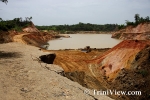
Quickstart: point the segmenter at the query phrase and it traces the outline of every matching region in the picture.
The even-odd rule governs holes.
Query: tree
[[[144,18],[142,16],[140,19],[140,23],[143,23],[144,22]]]
[[[20,16],[19,21],[22,22],[22,17],[21,18]]]
[[[134,23],[127,20],[124,20],[127,22],[125,22],[127,26],[132,25],[134,25]]]
[[[140,19],[140,15],[139,14],[135,14],[134,19],[135,17],[135,22],[137,25]]]
[[[8,2],[8,0],[0,0],[1,1],[7,4]]]
[[[2,17],[1,19],[0,17],[0,22],[3,21]]]
[[[29,20],[25,21],[27,20],[22,20],[21,16],[20,18],[15,18],[12,20],[6,20],[6,21],[1,18],[0,19],[0,31],[3,30],[3,31],[14,30],[21,31],[22,29],[23,28],[28,26],[32,24],[31,23]],[[30,17],[25,17],[28,18]]]
[[[29,19],[30,22],[32,19],[32,17],[27,18]]]
[[[149,22],[150,20],[149,16],[148,15],[145,19],[146,22]]]
[[[20,18],[14,18],[13,21],[16,22],[20,22]]]

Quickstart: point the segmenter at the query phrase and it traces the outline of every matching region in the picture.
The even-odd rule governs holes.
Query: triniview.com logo
[[[142,95],[141,91],[124,91],[112,90],[108,89],[110,90],[94,90],[92,91],[93,93],[92,94],[95,95]],[[89,90],[88,89],[84,90],[84,93],[87,94],[91,94],[91,93],[91,91]]]

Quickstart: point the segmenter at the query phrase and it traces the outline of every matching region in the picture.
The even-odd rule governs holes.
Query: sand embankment
[[[52,65],[48,64],[47,67],[51,70],[49,70],[44,67],[46,65],[43,63],[40,64],[37,60],[36,62],[36,57],[39,57],[40,55],[47,54],[46,52],[41,52],[43,51],[38,50],[39,48],[32,46],[26,45],[19,43],[11,42],[13,43],[1,44],[0,45],[0,77],[1,75],[0,82],[0,100],[35,100],[33,99],[40,100],[98,100],[112,100],[108,97],[104,96],[93,96],[93,92],[92,90],[90,95],[88,95],[84,94],[84,90],[87,89],[77,83],[70,80],[58,74],[57,72],[62,71],[62,69],[56,65]]]
[[[133,40],[131,39],[138,40],[150,40],[150,22],[146,22],[148,23],[142,23],[136,26],[128,26],[124,29],[118,30],[120,31],[115,32],[112,34],[112,38],[123,39],[124,40],[129,39]]]

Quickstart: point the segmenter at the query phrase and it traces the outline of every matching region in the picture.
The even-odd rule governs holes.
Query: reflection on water
[[[111,38],[111,34],[69,34],[71,38],[63,38],[55,40],[52,40],[48,42],[51,45],[47,48],[50,50],[68,49],[73,49],[84,48],[86,46],[90,46],[92,48],[110,48],[121,42],[121,40]]]

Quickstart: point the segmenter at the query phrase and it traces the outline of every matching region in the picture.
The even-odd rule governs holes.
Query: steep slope
[[[33,45],[39,47],[42,45],[46,44],[47,42],[48,41],[52,39],[53,38],[55,37],[51,34],[44,32],[40,32],[38,33],[31,33],[23,36],[22,39],[27,42],[27,44]]]
[[[111,89],[121,90],[128,91],[141,91],[141,95],[137,96],[139,95],[128,95],[128,99],[131,100],[150,100],[150,73],[149,75],[150,71],[150,47],[146,47],[146,48],[142,50],[138,53],[137,54],[135,57],[135,58],[131,64],[130,69],[122,69],[119,73],[115,79],[115,80],[112,81],[111,85]],[[122,99],[126,97],[124,96],[120,96],[120,99],[123,100],[128,100],[126,99]]]
[[[31,34],[24,35],[22,36],[22,40],[26,42],[28,44],[40,47],[40,46],[46,44],[44,43],[48,43],[46,42],[50,40],[54,37],[53,35],[46,32],[41,32],[37,29],[33,23],[30,23],[32,24],[27,27],[23,29],[22,29],[25,33],[29,33]]]
[[[148,76],[150,71],[149,66],[149,56],[150,50],[149,45],[150,47],[150,41],[142,40],[125,40],[103,54],[103,55],[96,58],[92,60],[86,61],[89,63],[88,66],[91,72],[96,79],[101,80],[103,77],[104,81],[108,84],[104,84],[105,87],[111,89],[131,91],[139,90],[137,91],[142,91],[142,95],[140,96],[125,96],[123,95],[116,98],[119,100],[123,100],[138,99],[136,100],[143,99],[148,99],[148,92],[146,91],[148,89],[150,89],[150,84],[147,82],[150,82],[150,79],[148,78],[144,78],[141,76]],[[145,89],[146,88],[144,84],[146,84],[147,88],[146,90],[143,89]]]
[[[105,53],[101,56],[91,60],[90,60],[86,62],[90,63],[89,65],[90,67],[93,63],[95,65],[94,69],[96,69],[96,71],[100,71],[100,73],[102,73],[101,70],[105,71],[106,72],[102,74],[109,77],[109,79],[113,79],[114,73],[115,73],[124,68],[130,69],[131,62],[133,61],[138,52],[145,48],[145,47],[150,45],[150,41],[146,41],[142,40],[138,41],[139,40],[126,40],[122,42],[117,45]]]
[[[90,72],[87,65],[89,64],[84,60],[88,60],[91,59],[96,55],[100,55],[105,51],[108,49],[105,50],[97,51],[93,51],[89,53],[85,53],[77,50],[59,51],[48,51],[51,52],[55,52],[56,56],[56,58],[54,62],[54,64],[56,64],[62,67],[64,70],[63,76],[67,77],[68,78],[81,84],[82,86],[87,87],[91,89],[100,89],[105,88],[100,84],[99,83],[99,82]]]
[[[112,38],[125,39],[123,40],[128,39],[133,39],[142,40],[146,40],[150,39],[150,23],[148,22],[146,23],[142,23],[136,26],[137,27],[132,26],[128,26],[124,29],[122,29],[112,34]]]
[[[72,80],[77,82],[81,84],[82,86],[87,87],[91,89],[95,89],[100,90],[100,89],[105,90],[109,89],[114,90],[114,89],[120,91],[120,90],[125,91],[141,91],[143,95],[139,96],[135,95],[131,96],[125,95],[111,95],[109,96],[117,100],[128,100],[137,99],[135,100],[143,99],[147,100],[149,96],[149,92],[148,91],[150,88],[150,80],[149,75],[150,71],[149,66],[150,50],[149,45],[150,47],[150,41],[146,40],[125,40],[120,43],[111,49],[110,49],[102,54],[92,52],[87,54],[81,53],[78,51],[66,51],[60,52],[56,51],[56,58],[54,63],[59,65],[63,68],[65,72],[62,74]],[[94,56],[97,55],[96,57]]]
[[[25,32],[29,32],[27,33],[36,32],[40,32],[31,21],[31,25],[28,26],[28,27],[21,29]]]

